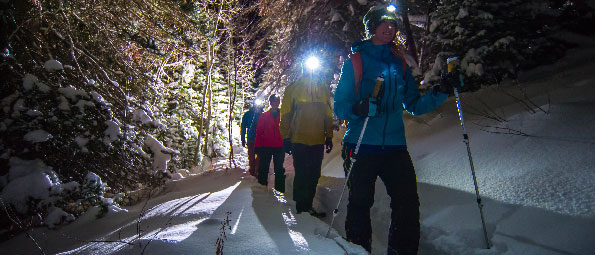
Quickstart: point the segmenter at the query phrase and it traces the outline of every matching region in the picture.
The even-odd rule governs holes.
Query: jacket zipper
[[[390,96],[390,91],[392,88],[392,75],[390,62],[386,64],[388,65],[388,71],[387,75],[389,78],[389,85],[391,86],[389,89],[389,96],[387,97],[386,104],[386,110],[385,112],[386,116],[383,130],[382,147],[380,148],[384,149],[386,134],[386,128],[388,123],[389,113],[388,108],[389,100],[388,100]]]

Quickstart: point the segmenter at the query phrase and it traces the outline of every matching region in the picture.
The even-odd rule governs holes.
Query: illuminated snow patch
[[[308,243],[307,241],[301,233],[293,230],[291,229],[289,229],[289,234],[295,246],[296,247],[300,250],[305,251],[309,251]]]
[[[231,232],[229,233],[233,235],[237,230],[240,220],[242,216],[242,214],[244,210],[244,208],[242,208],[234,225]]]
[[[291,212],[287,213],[282,213],[282,216],[286,225],[288,229],[288,233],[290,237],[293,242],[295,247],[302,251],[310,251],[309,246],[307,241],[304,237],[302,233],[299,232],[292,229],[291,228],[292,226],[297,224],[297,222],[294,215]]]
[[[188,217],[186,216],[205,214],[210,215],[228,198],[231,193],[241,182],[237,182],[236,184],[218,192],[201,194],[190,196],[169,201],[156,206],[150,209],[142,218],[143,219],[159,216],[179,216]]]
[[[196,230],[198,225],[209,218],[218,207],[222,205],[241,182],[237,182],[236,184],[218,192],[200,194],[172,200],[153,207],[141,218],[142,221],[141,226],[147,226],[151,228],[142,230],[145,234],[139,237],[137,227],[137,222],[135,221],[129,223],[104,236],[97,239],[99,242],[90,243],[75,249],[63,252],[58,254],[83,254],[102,255],[114,253],[126,248],[136,247],[140,243],[146,245],[151,240],[157,240],[162,242],[175,243],[181,242],[191,236]],[[125,238],[121,238],[122,233],[128,233],[129,237]],[[111,241],[101,242],[103,240],[119,240],[115,242]],[[173,226],[172,222],[178,223]]]
[[[57,253],[57,255],[81,254],[94,255],[100,255],[111,254],[116,252],[130,245],[135,239],[137,235],[134,235],[127,238],[121,239],[116,242],[111,241],[101,242],[109,239],[101,239],[95,242],[91,242],[85,245],[75,249],[68,251]],[[113,234],[113,232],[109,234]]]
[[[192,214],[207,213],[210,215],[222,204],[225,202],[225,201],[237,187],[241,183],[239,180],[236,184],[225,189],[211,194],[207,198],[200,202],[200,206],[192,206],[182,214]]]
[[[280,192],[274,189],[273,188],[273,193],[274,195],[280,203],[287,203],[287,201],[284,197],[283,193]]]
[[[176,216],[181,213],[182,213],[191,206],[195,204],[199,201],[207,197],[210,194],[198,194],[200,195],[191,196],[177,199],[166,202],[158,205],[148,210],[148,211],[141,219],[143,220],[154,217],[168,214],[172,212],[171,216]]]
[[[159,232],[161,230],[155,230],[148,234],[144,235],[141,239],[152,240],[159,240],[164,242],[173,243],[177,243],[182,241],[186,239],[196,230],[198,225],[207,219],[206,217],[200,219],[168,227],[164,229]]]
[[[282,214],[284,221],[288,228],[289,227],[290,227],[296,224],[297,224],[296,220],[294,215],[290,213],[282,213]]]

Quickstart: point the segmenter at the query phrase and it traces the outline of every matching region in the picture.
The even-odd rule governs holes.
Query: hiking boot
[[[308,211],[310,214],[310,215],[318,218],[322,218],[326,217],[326,213],[322,212],[318,212],[313,209],[311,209]]]

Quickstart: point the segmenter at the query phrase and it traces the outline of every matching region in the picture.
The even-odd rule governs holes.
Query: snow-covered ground
[[[463,142],[454,97],[450,99],[435,112],[417,118],[406,117],[409,150],[416,168],[421,206],[422,235],[419,254],[557,254],[595,254],[595,131],[595,62],[595,45],[590,38],[580,49],[571,50],[566,57],[553,65],[545,66],[522,75],[518,81],[531,100],[518,101],[509,95],[525,98],[516,85],[508,84],[463,94],[462,99],[487,227],[488,237],[493,246],[491,250],[486,250],[466,148]],[[325,237],[331,219],[330,214],[322,221],[306,214],[295,214],[295,205],[291,199],[292,176],[291,157],[287,156],[285,165],[289,174],[286,194],[282,195],[261,187],[241,169],[211,171],[168,183],[165,191],[145,202],[129,207],[126,211],[112,212],[100,219],[95,220],[96,211],[91,210],[74,222],[51,230],[39,228],[29,232],[46,254],[215,254],[217,238],[224,232],[223,254],[346,254],[362,254],[361,247],[348,244],[332,231],[330,238]],[[331,212],[338,200],[344,181],[340,151],[341,131],[335,137],[335,149],[326,157],[314,207]],[[385,249],[390,209],[384,186],[379,180],[372,214],[374,235],[373,254],[383,254]],[[0,243],[1,254],[40,254],[32,239],[22,235]],[[343,202],[334,225],[338,233],[342,235],[346,208]]]

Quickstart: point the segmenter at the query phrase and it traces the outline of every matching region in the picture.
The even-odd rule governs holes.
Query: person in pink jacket
[[[283,168],[284,158],[285,154],[283,150],[283,140],[279,130],[280,116],[280,111],[279,109],[280,101],[278,94],[274,94],[269,97],[269,101],[271,108],[267,111],[261,114],[258,120],[257,125],[255,141],[254,145],[256,154],[259,159],[258,180],[259,183],[266,186],[268,185],[268,175],[271,158],[273,158],[275,179],[275,189],[281,193],[285,193],[285,169]]]

